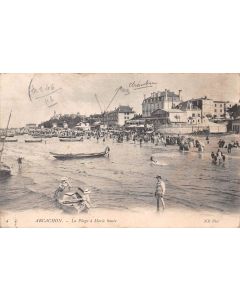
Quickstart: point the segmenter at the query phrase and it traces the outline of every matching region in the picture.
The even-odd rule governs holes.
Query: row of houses
[[[233,105],[233,103],[224,101],[218,101],[210,99],[207,96],[183,101],[180,96],[180,90],[178,94],[167,90],[163,92],[152,93],[150,97],[144,99],[142,105],[142,114],[143,118],[154,125],[155,130],[166,132],[166,130],[181,133],[189,133],[195,131],[207,130],[211,132],[226,132],[228,123],[231,119],[229,114],[229,110]],[[236,125],[233,129],[237,129]]]
[[[143,117],[151,117],[152,113],[158,109],[162,109],[166,111],[169,111],[173,109],[178,109],[187,111],[188,110],[202,110],[203,114],[209,118],[215,119],[228,118],[228,110],[233,104],[229,102],[209,99],[208,97],[204,97],[183,101],[180,96],[180,93],[176,94],[168,90],[163,91],[165,92],[152,93],[150,97],[144,99],[142,105],[142,113]]]
[[[137,118],[133,108],[128,105],[121,105],[113,110],[111,111],[92,115],[82,118],[82,121],[76,124],[75,128],[79,130],[88,130],[93,129],[125,126],[128,128],[143,128],[151,127],[159,131],[173,130],[186,133],[202,130],[208,130],[211,132],[226,132],[229,122],[233,123],[230,129],[236,132],[240,132],[240,128],[239,121],[230,119],[229,110],[233,107],[234,103],[218,100],[214,100],[207,97],[203,97],[186,100],[184,101],[181,96],[181,90],[176,93],[166,89],[165,91],[157,92],[152,92],[149,97],[144,97],[142,104],[142,116]],[[53,121],[62,117],[58,115],[54,111]],[[69,115],[70,116],[77,117],[81,116],[80,113]],[[63,122],[63,126],[66,130],[68,127],[67,122]],[[51,127],[56,127],[57,123],[53,122]],[[29,124],[29,126],[34,125],[36,124]]]

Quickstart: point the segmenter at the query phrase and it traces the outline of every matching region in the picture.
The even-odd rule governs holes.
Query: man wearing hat
[[[159,204],[160,200],[161,200],[163,208],[163,210],[165,209],[165,205],[163,197],[165,193],[166,187],[165,189],[165,184],[160,175],[156,176],[157,181],[155,195],[157,202],[157,211],[159,211]]]

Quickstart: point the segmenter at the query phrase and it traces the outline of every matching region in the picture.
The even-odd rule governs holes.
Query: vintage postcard
[[[240,227],[240,74],[124,74],[0,74],[0,227],[190,227]]]

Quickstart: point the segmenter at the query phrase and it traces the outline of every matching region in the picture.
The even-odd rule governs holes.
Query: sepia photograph
[[[1,295],[4,300],[20,299],[29,300],[58,299],[110,300],[135,299],[234,300],[239,298],[240,202],[240,45],[238,37],[240,25],[238,1],[224,1],[156,0],[144,1],[78,0],[58,1],[2,0],[1,4],[0,91],[0,271]]]
[[[0,196],[0,227],[240,227],[240,173],[239,169],[240,151],[240,74],[183,74],[132,74],[114,73],[80,74],[0,74],[0,179],[1,183]]]

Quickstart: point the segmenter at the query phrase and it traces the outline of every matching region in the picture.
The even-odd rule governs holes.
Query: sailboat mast
[[[2,156],[4,148],[5,142],[7,135],[9,125],[11,117],[12,109],[11,111],[8,119],[8,123],[7,124],[5,137],[3,141],[2,148],[0,154],[0,164],[1,162]]]

